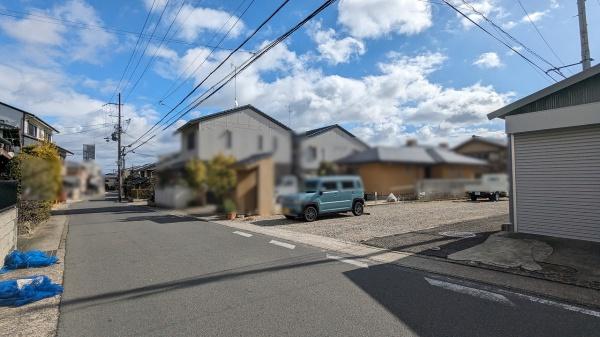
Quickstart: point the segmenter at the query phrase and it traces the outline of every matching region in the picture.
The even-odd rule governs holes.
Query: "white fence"
[[[419,199],[444,199],[461,198],[465,197],[466,189],[467,185],[477,184],[481,181],[477,179],[424,179],[417,182],[417,192],[419,196]]]
[[[17,248],[17,207],[9,207],[0,211],[0,261],[12,250]]]
[[[170,208],[183,208],[187,207],[194,198],[194,194],[192,190],[185,186],[173,185],[175,186],[167,186],[161,187],[157,186],[155,189],[155,202],[158,206]]]

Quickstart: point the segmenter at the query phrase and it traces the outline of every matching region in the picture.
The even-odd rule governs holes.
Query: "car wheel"
[[[315,221],[318,215],[317,209],[313,206],[309,206],[305,208],[303,215],[305,221],[310,222]]]
[[[359,216],[363,214],[364,210],[364,206],[362,202],[355,202],[352,209],[352,213],[356,216]]]
[[[473,194],[470,195],[470,200],[473,201],[477,201],[477,196],[476,196]]]

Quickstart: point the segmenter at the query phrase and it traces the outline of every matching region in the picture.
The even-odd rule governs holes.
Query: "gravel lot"
[[[279,227],[288,230],[325,236],[349,241],[358,242],[374,238],[432,228],[447,224],[508,214],[508,201],[492,202],[485,201],[475,202],[454,200],[452,201],[412,202],[366,206],[364,216],[356,217],[349,213],[333,215],[320,218],[316,221],[309,223],[299,220],[288,220],[281,216],[257,217],[237,221],[247,221],[255,225]]]

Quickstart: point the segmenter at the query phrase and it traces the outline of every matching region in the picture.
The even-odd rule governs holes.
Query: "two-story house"
[[[185,161],[194,158],[202,160],[210,160],[219,153],[232,156],[239,161],[260,154],[270,153],[273,161],[276,179],[292,172],[292,150],[293,133],[290,128],[251,105],[245,105],[239,107],[200,117],[189,121],[177,130],[181,138],[181,150],[178,160]]]
[[[4,140],[10,142],[15,153],[19,152],[22,147],[35,144],[39,144],[43,141],[53,142],[53,134],[60,132],[40,118],[33,114],[0,101],[0,122],[2,135],[0,135]],[[64,160],[68,154],[73,154],[73,153],[57,145],[61,158]]]
[[[296,168],[295,173],[301,176],[316,175],[319,167],[322,162],[329,162],[333,163],[340,159],[355,153],[367,150],[369,146],[354,135],[338,124],[327,126],[307,131],[296,136],[294,153],[296,162],[295,165]]]
[[[481,167],[481,171],[477,174],[486,173],[507,173],[507,138],[502,139],[490,138],[473,135],[472,137],[453,148],[453,151],[463,155],[487,161],[489,165]]]

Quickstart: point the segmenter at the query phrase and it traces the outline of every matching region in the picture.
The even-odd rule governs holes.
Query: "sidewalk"
[[[0,280],[20,278],[36,275],[47,275],[53,282],[62,284],[63,280],[65,249],[65,241],[68,228],[68,218],[64,215],[54,215],[45,223],[37,227],[33,233],[26,237],[19,237],[17,245],[19,250],[25,250],[36,249],[44,251],[59,258],[59,262],[52,266],[41,268],[19,269],[0,275]],[[6,307],[0,307],[0,330],[4,336],[55,336],[57,327],[59,312],[60,296],[44,299],[18,308]]]
[[[377,264],[386,263],[452,277],[456,277],[473,281],[485,283],[517,292],[541,296],[563,302],[571,303],[600,309],[600,296],[597,290],[513,274],[458,263],[454,263],[441,259],[434,259],[411,253],[394,251],[313,234],[304,233],[278,228],[260,226],[241,221],[215,220],[216,223],[240,230],[248,231],[271,236],[316,247],[361,259],[365,259]],[[193,216],[180,211],[172,211],[172,214]],[[200,218],[195,217],[200,220],[207,221]]]

